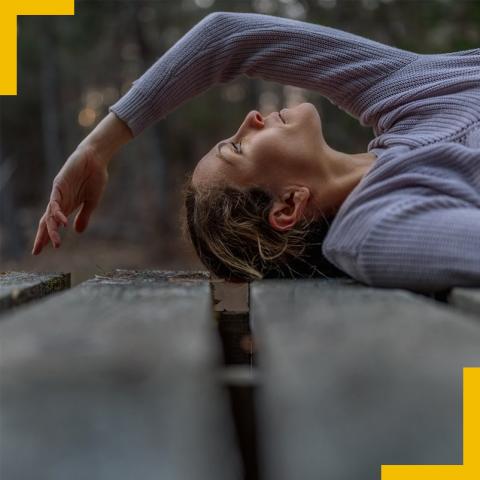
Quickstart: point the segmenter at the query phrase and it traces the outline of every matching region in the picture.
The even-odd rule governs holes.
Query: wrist
[[[124,145],[134,138],[132,133],[127,124],[118,118],[114,113],[110,112],[79,145],[78,148],[86,147],[93,150],[97,157],[101,158],[104,162],[108,164],[117,151]]]

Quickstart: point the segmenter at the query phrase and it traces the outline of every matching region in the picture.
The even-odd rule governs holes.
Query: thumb
[[[81,208],[77,214],[74,223],[75,229],[78,233],[82,233],[88,225],[91,214],[95,207],[95,205],[91,202],[87,201],[83,203]]]

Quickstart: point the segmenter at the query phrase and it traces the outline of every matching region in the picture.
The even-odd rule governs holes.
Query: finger
[[[50,240],[49,237],[47,229],[45,227],[44,233],[40,240],[40,244],[38,248],[39,248],[39,254],[43,249],[44,247],[48,245]]]
[[[64,215],[61,211],[57,213],[59,214],[61,219],[63,219],[64,227],[66,228],[68,225],[68,220],[66,216],[67,215]]]
[[[52,215],[54,215],[58,222],[64,224],[64,226],[67,226],[68,221],[66,217],[63,213],[59,203],[57,200],[50,200],[49,206],[49,210]]]
[[[49,208],[50,212],[55,215],[56,219],[66,227],[67,227],[68,221],[67,217],[65,215],[62,210],[61,204],[63,200],[63,196],[61,190],[58,185],[54,183],[50,199]]]
[[[42,249],[44,242],[45,236],[48,236],[48,234],[44,220],[43,221],[43,217],[39,223],[39,225],[33,247],[32,252],[33,255],[37,255]]]
[[[46,221],[48,233],[54,247],[57,248],[60,246],[61,240],[60,236],[58,232],[58,225],[56,220],[53,216],[49,215],[48,217],[47,215]]]
[[[60,223],[62,223],[65,228],[68,226],[68,220],[66,216],[62,213],[60,209],[58,209],[54,211],[54,213],[56,220]]]
[[[38,250],[40,242],[40,239],[42,235],[42,223],[40,223],[37,230],[33,246],[32,251],[32,255],[35,255],[40,252]]]
[[[95,207],[95,203],[87,201],[83,203],[81,208],[77,214],[75,218],[75,228],[78,233],[80,233],[84,231],[88,225],[91,214]]]

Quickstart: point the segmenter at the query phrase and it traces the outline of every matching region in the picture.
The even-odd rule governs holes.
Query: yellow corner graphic
[[[4,1],[0,7],[0,27],[1,55],[3,59],[2,74],[0,77],[0,95],[17,95],[17,15],[74,15],[75,11],[74,0],[16,0],[4,6]]]
[[[463,368],[463,465],[381,465],[381,480],[480,480],[480,444],[478,440],[480,433],[480,368]]]

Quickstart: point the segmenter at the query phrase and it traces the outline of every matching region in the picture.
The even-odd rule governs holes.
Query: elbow
[[[219,49],[228,36],[228,32],[231,31],[232,21],[239,13],[232,12],[216,11],[218,12],[213,12],[207,15],[195,26],[194,30],[198,32],[199,36],[199,42],[204,50],[214,45]]]
[[[232,15],[234,15],[235,14],[231,12],[218,11],[207,14],[202,20],[203,21],[211,23],[215,23]]]
[[[219,25],[219,24],[223,24],[227,21],[232,19],[239,15],[237,12],[216,11],[211,13],[207,15],[202,19],[200,23],[205,23],[209,27],[215,27]]]

